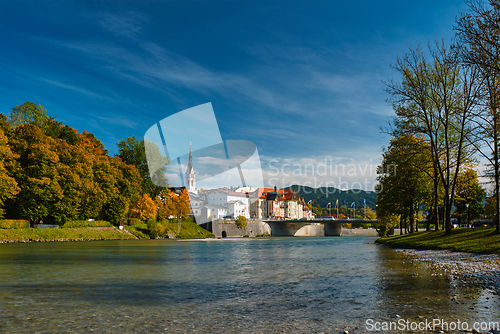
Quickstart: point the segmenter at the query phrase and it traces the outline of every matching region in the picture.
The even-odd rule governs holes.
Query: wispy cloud
[[[138,36],[141,32],[143,26],[147,20],[146,16],[142,14],[133,12],[128,12],[124,14],[106,13],[102,13],[94,14],[94,18],[97,22],[100,25],[106,30],[114,34],[114,35],[127,37],[134,38]]]
[[[33,76],[34,77],[43,82],[62,88],[74,91],[85,95],[88,97],[104,100],[114,101],[113,99],[108,96],[103,95],[95,93],[86,89],[73,85],[57,81],[51,80],[46,78]]]
[[[98,119],[102,121],[102,123],[106,123],[111,124],[118,125],[129,128],[136,128],[138,124],[137,122],[126,117],[122,116],[97,116]]]

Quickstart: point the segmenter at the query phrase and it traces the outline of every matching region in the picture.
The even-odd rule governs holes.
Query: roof
[[[225,193],[232,196],[245,197],[245,198],[249,197],[249,194],[247,193],[238,192],[227,190],[219,189],[218,191]]]
[[[226,209],[228,208],[224,207],[221,206],[208,204],[203,206],[206,208],[213,209],[217,209],[228,210]]]
[[[252,194],[254,197],[265,198],[268,193],[272,193],[276,191],[275,190],[274,188],[259,188]],[[277,189],[277,192],[281,194],[283,194],[285,190],[281,189]]]
[[[245,204],[239,200],[230,200],[232,201],[228,201],[227,204],[231,204],[240,203],[243,205]]]
[[[277,192],[273,192],[275,191],[271,192],[268,192],[266,195],[266,199],[269,200],[274,200],[279,199],[281,198],[281,194]]]

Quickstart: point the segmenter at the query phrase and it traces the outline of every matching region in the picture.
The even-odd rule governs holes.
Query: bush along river
[[[486,286],[454,274],[444,268],[413,260],[415,255],[374,244],[375,236],[345,236],[338,238],[250,238],[206,240],[129,240],[53,243],[0,244],[0,331],[9,332],[65,331],[130,332],[291,333],[370,333],[375,330],[392,329],[387,332],[463,332],[500,319],[500,296]]]

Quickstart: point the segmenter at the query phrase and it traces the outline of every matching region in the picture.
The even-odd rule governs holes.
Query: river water
[[[425,265],[412,263],[399,252],[374,244],[375,237],[359,236],[311,238],[244,238],[233,240],[224,239],[208,241],[142,240],[48,243],[0,244],[0,330],[8,332],[62,331],[132,332],[271,333],[276,332],[299,333],[336,333],[340,332],[363,333],[389,322],[416,322],[443,320],[449,322],[467,322],[470,330],[475,322],[500,320],[500,299],[486,289],[449,280],[442,272],[431,271]],[[397,332],[406,332],[400,327]]]

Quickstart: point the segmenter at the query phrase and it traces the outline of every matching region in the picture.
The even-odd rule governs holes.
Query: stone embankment
[[[396,251],[401,252],[410,257],[415,261],[427,263],[433,269],[443,270],[448,273],[449,277],[454,281],[461,284],[477,284],[481,285],[483,289],[488,289],[500,296],[500,254],[478,254],[458,252],[452,252],[444,250],[423,250],[401,249],[396,249]]]

